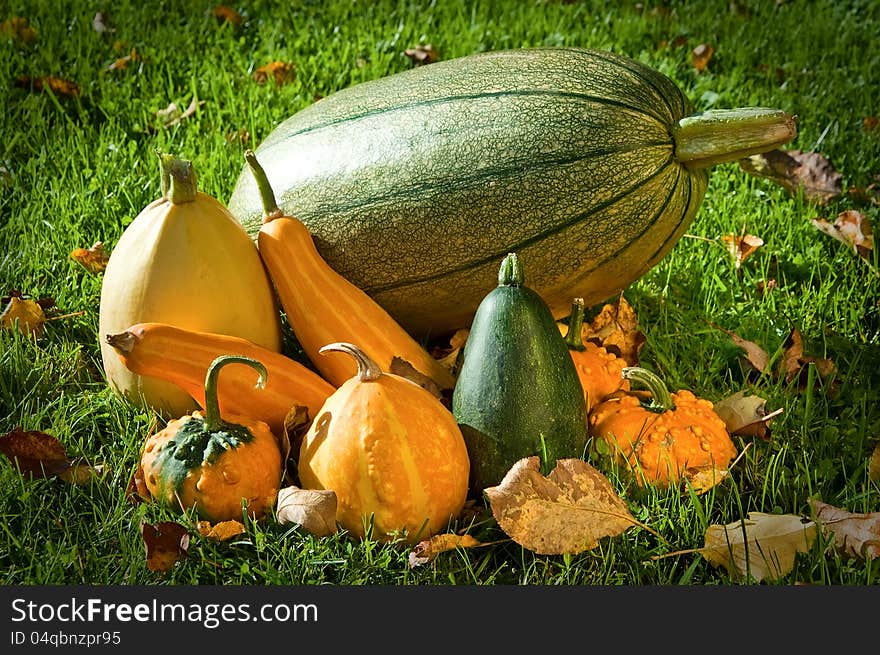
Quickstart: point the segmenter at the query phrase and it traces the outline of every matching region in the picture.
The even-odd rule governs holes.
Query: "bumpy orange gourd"
[[[648,403],[645,393],[617,391],[593,408],[589,418],[591,435],[607,443],[617,458],[627,462],[640,485],[648,484],[664,486],[680,481],[691,470],[709,468],[724,470],[738,453],[724,422],[714,411],[713,405],[709,400],[696,397],[690,390],[679,390],[671,395],[661,380],[651,372],[637,367],[625,367],[622,372],[627,379],[644,383],[650,390],[652,398]]]
[[[259,518],[274,506],[282,476],[282,452],[278,441],[265,422],[239,416],[227,415],[226,420],[221,419],[216,394],[216,379],[221,367],[234,362],[246,363],[260,371],[260,384],[265,381],[267,372],[260,362],[246,357],[224,356],[217,359],[209,369],[205,385],[205,394],[208,400],[205,415],[198,411],[169,422],[164,429],[148,438],[141,455],[141,465],[145,482],[152,498],[160,503],[185,510],[193,508],[200,517],[210,521],[241,520],[243,508],[248,515]]]
[[[280,211],[266,176],[251,150],[245,154],[261,194],[264,210],[264,219],[258,234],[259,252],[274,284],[292,330],[305,353],[324,377],[338,387],[357,373],[357,366],[351,358],[339,356],[321,357],[318,352],[326,343],[358,341],[359,347],[385,371],[391,370],[393,358],[405,360],[420,373],[429,378],[442,390],[452,389],[455,381],[450,371],[441,364],[368,295],[332,269],[318,253],[309,230],[299,220]]]
[[[588,412],[593,407],[613,392],[620,390],[628,391],[630,387],[629,381],[622,377],[621,372],[627,365],[626,360],[610,352],[604,347],[589,341],[583,342],[582,334],[585,306],[583,298],[574,298],[572,305],[572,311],[566,327],[560,326],[560,330],[564,333],[565,341],[575,365],[584,393]]]
[[[384,540],[397,533],[411,543],[440,532],[461,512],[468,492],[469,460],[463,436],[451,412],[432,394],[404,377],[383,372],[359,347],[346,343],[333,343],[322,348],[321,352],[340,351],[354,357],[358,366],[357,374],[340,386],[324,405],[302,441],[298,463],[299,478],[303,488],[333,490],[337,497],[337,522],[351,533],[362,538],[366,535],[365,527],[372,521],[371,537]]]
[[[240,365],[227,369],[218,383],[219,408],[223,413],[238,414],[265,421],[274,433],[282,434],[285,419],[292,407],[297,405],[307,407],[310,417],[314,417],[327,397],[335,391],[335,387],[297,361],[241,338],[186,329],[164,323],[148,322],[131,325],[121,333],[105,335],[105,342],[114,348],[122,363],[132,372],[173,383],[188,393],[204,408],[206,404],[204,381],[209,367],[216,358],[222,355],[239,355],[259,360],[269,372],[265,386],[258,388],[253,387],[250,371]]]

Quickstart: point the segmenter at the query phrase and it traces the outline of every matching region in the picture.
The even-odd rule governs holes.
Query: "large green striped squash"
[[[468,325],[482,297],[496,282],[498,262],[511,251],[530,263],[530,286],[544,298],[556,317],[567,314],[575,295],[589,304],[605,299],[632,283],[664,257],[694,218],[706,190],[708,166],[775,147],[795,137],[794,121],[784,111],[756,109],[708,113],[689,119],[693,106],[670,78],[636,61],[607,52],[568,48],[538,48],[483,53],[423,66],[338,91],[301,110],[276,127],[255,151],[284,210],[302,220],[313,234],[319,252],[335,270],[368,293],[408,329],[419,334],[443,332]],[[227,205],[253,236],[262,218],[262,203],[251,172],[245,166]]]

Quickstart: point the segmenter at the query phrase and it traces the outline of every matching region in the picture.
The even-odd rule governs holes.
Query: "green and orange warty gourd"
[[[461,513],[468,491],[469,461],[461,431],[449,410],[430,392],[404,377],[384,372],[357,347],[346,342],[323,346],[321,353],[340,351],[356,358],[358,373],[338,388],[315,418],[301,444],[298,463],[299,479],[304,489],[332,489],[337,495],[337,522],[352,534],[362,538],[367,535],[366,526],[372,525],[370,537],[385,540],[401,534],[409,543],[426,538],[445,529]]]
[[[282,344],[280,311],[269,279],[254,243],[226,208],[219,201],[197,189],[196,174],[190,162],[170,155],[160,155],[163,195],[142,210],[125,230],[112,251],[103,277],[99,313],[99,336],[104,369],[109,384],[131,402],[155,409],[168,418],[180,416],[199,406],[191,395],[174,383],[155,377],[140,375],[127,368],[104,336],[118,334],[137,322],[161,322],[188,329],[240,337],[269,350],[280,352]]]
[[[737,450],[730,437],[724,422],[715,412],[711,401],[698,397],[691,391],[684,389],[671,394],[661,379],[650,371],[639,367],[625,367],[622,374],[626,379],[644,384],[650,390],[650,395],[635,391],[620,391],[613,393],[592,409],[589,420],[591,435],[607,444],[616,458],[627,463],[640,486],[647,484],[665,486],[678,482],[691,471],[708,468],[724,470],[737,455]]]
[[[194,509],[198,516],[208,521],[242,520],[243,512],[255,518],[263,517],[275,504],[282,477],[282,453],[278,440],[265,422],[231,414],[221,418],[216,392],[217,378],[222,367],[234,363],[245,363],[260,371],[259,385],[265,382],[267,372],[261,363],[250,358],[235,356],[221,356],[210,366],[205,383],[206,409],[204,414],[198,411],[171,421],[160,431],[148,437],[141,455],[141,464],[144,480],[152,498],[157,502],[184,510]]]

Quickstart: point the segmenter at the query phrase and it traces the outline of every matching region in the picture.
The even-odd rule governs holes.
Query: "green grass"
[[[880,487],[868,478],[867,462],[880,434],[880,280],[843,245],[815,231],[808,219],[856,207],[877,225],[878,207],[842,198],[821,209],[729,164],[717,167],[690,233],[664,261],[626,291],[648,340],[640,359],[675,387],[686,387],[714,401],[744,387],[767,398],[768,409],[784,408],[768,441],[754,440],[729,480],[702,497],[661,490],[639,491],[613,469],[607,474],[636,516],[666,541],[635,528],[575,557],[538,556],[509,541],[484,548],[449,552],[430,565],[409,569],[408,549],[397,543],[356,542],[342,535],[321,540],[277,523],[248,524],[248,533],[228,544],[194,539],[189,557],[164,576],[147,570],[139,524],[180,518],[152,505],[129,503],[124,492],[153,417],[127,405],[109,391],[103,378],[96,330],[101,280],[69,259],[70,250],[101,240],[111,249],[128,223],[159,194],[156,148],[192,158],[203,190],[227,201],[242,165],[242,144],[227,137],[246,129],[254,147],[285,117],[336,90],[411,67],[402,50],[430,41],[445,59],[486,50],[538,45],[601,47],[636,58],[675,79],[699,108],[760,105],[784,109],[798,116],[799,136],[789,147],[823,152],[843,175],[845,186],[865,188],[880,174],[880,134],[864,130],[862,121],[880,108],[880,51],[868,47],[880,29],[880,6],[875,2],[736,2],[666,3],[667,13],[626,2],[612,9],[599,2],[249,2],[234,5],[246,18],[244,25],[221,24],[209,14],[214,2],[116,2],[107,9],[116,32],[100,35],[91,28],[96,7],[80,2],[0,2],[0,20],[25,15],[37,32],[37,42],[25,46],[0,37],[0,135],[0,295],[16,289],[35,297],[50,296],[67,319],[51,322],[38,340],[0,329],[0,434],[19,426],[56,435],[71,454],[109,465],[109,475],[87,486],[70,486],[57,479],[25,481],[4,457],[0,462],[0,580],[4,584],[500,584],[733,584],[735,580],[694,553],[651,560],[670,551],[700,547],[708,524],[733,522],[748,512],[806,513],[812,495],[855,513],[880,510]],[[833,388],[812,373],[806,391],[769,378],[747,379],[730,339],[711,322],[761,344],[776,358],[791,328],[802,331],[808,355],[833,358],[838,368]],[[877,564],[841,559],[820,540],[780,583],[874,585],[880,577]],[[744,228],[766,241],[737,274],[725,250],[710,241]],[[17,86],[17,77],[54,75],[76,81],[82,93],[73,99]],[[285,86],[257,85],[252,70],[275,59],[296,63],[296,78]],[[183,109],[193,98],[206,102],[195,115],[170,129],[156,128],[156,112],[173,102]],[[698,74],[690,63],[690,49],[703,41],[717,49],[707,71]],[[487,542],[505,538],[492,519],[484,519],[472,533]],[[131,47],[142,57],[124,70],[105,70]],[[772,278],[777,288],[759,298],[755,285]]]

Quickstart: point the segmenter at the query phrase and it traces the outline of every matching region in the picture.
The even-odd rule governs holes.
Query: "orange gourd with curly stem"
[[[214,522],[241,519],[243,512],[258,519],[274,506],[282,476],[282,452],[278,441],[265,422],[241,416],[227,415],[225,420],[221,417],[217,396],[217,379],[220,369],[227,364],[242,363],[255,368],[260,374],[258,385],[265,383],[267,370],[259,361],[243,356],[220,356],[209,367],[205,383],[206,410],[203,415],[199,410],[169,422],[165,428],[147,439],[141,457],[141,466],[145,483],[152,498],[160,503],[185,510],[192,509],[202,518]]]
[[[691,470],[712,467],[723,471],[735,457],[737,451],[721,418],[716,414],[710,400],[696,397],[690,390],[680,390],[671,394],[660,378],[648,370],[638,367],[625,367],[622,372],[624,378],[647,386],[651,394],[650,400],[645,400],[644,393],[619,391],[612,394],[594,408],[590,415],[590,432],[593,437],[609,444],[617,457],[626,461],[635,474],[639,485],[650,484],[662,487],[677,482]]]
[[[604,347],[591,342],[584,342],[582,336],[585,306],[582,298],[578,297],[573,300],[572,309],[564,339],[575,365],[584,393],[588,411],[614,391],[630,389],[629,381],[622,377],[621,372],[627,365],[625,360],[608,351]]]
[[[348,343],[332,343],[321,348],[321,353],[339,351],[353,357],[357,364],[357,373],[337,389],[319,412],[302,441],[298,463],[298,472],[302,488],[334,490],[337,497],[337,523],[359,538],[366,535],[365,525],[372,521],[371,537],[384,540],[399,532],[411,543],[446,529],[449,522],[461,512],[468,492],[469,458],[462,433],[451,412],[429,391],[401,376],[384,372],[358,347]]]

